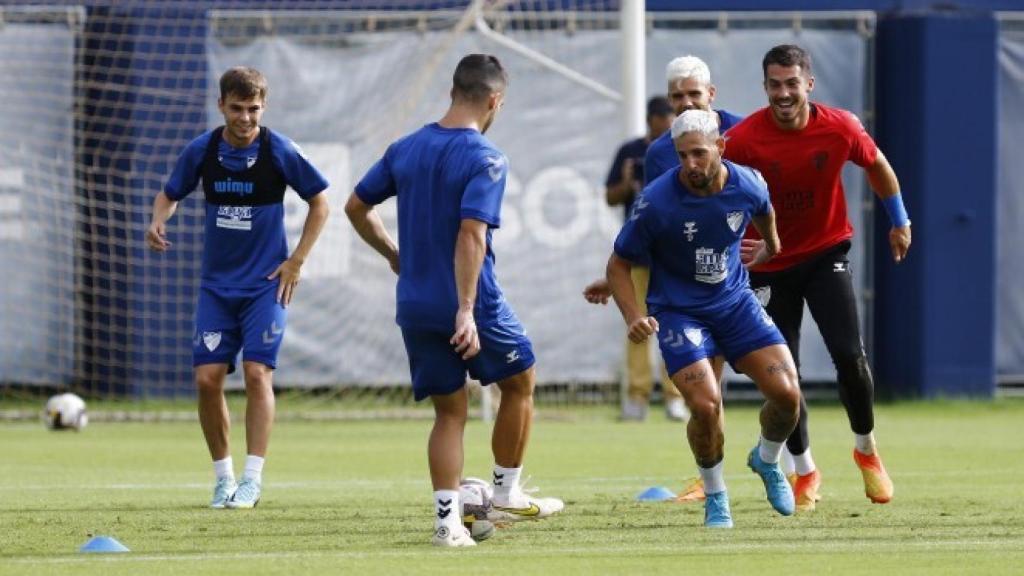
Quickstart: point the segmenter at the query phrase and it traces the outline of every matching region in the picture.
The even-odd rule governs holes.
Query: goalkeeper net
[[[228,67],[248,64],[266,73],[270,88],[264,123],[295,140],[330,180],[331,218],[303,271],[274,379],[277,387],[373,401],[410,402],[406,356],[394,318],[394,277],[383,260],[360,242],[344,219],[343,204],[356,181],[393,139],[444,114],[454,64],[468,52],[496,53],[511,71],[506,106],[489,134],[511,161],[501,229],[494,236],[498,278],[536,346],[540,392],[570,403],[616,400],[625,339],[616,311],[586,304],[580,295],[584,284],[601,275],[622,214],[603,204],[604,179],[615,151],[622,142],[621,45],[617,0],[566,0],[558,2],[370,0],[234,1],[179,0],[138,2],[90,1],[80,7],[4,6],[0,31],[0,269],[7,278],[0,311],[0,377],[4,391],[71,389],[89,396],[140,399],[192,397],[192,318],[203,237],[201,192],[183,201],[168,228],[173,248],[165,254],[148,253],[143,240],[152,202],[186,142],[222,122],[216,106],[218,76]],[[872,15],[713,15],[648,14],[647,95],[664,93],[664,64],[675,55],[700,54],[714,71],[721,107],[745,114],[761,106],[759,59],[767,45],[799,40],[827,65],[818,70],[820,99],[854,110],[867,110],[865,79]],[[290,192],[286,198],[286,229],[294,246],[305,218],[305,204]],[[380,207],[386,226],[396,230],[394,202]],[[848,186],[852,206],[860,206],[863,187],[855,181]],[[806,353],[804,374],[815,373],[815,352]]]

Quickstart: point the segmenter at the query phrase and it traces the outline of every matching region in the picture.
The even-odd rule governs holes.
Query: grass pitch
[[[617,424],[611,408],[575,410],[536,422],[525,467],[543,494],[564,497],[568,507],[560,517],[503,530],[474,550],[438,550],[429,545],[432,523],[425,453],[428,421],[280,422],[275,429],[264,477],[264,499],[254,511],[207,510],[213,476],[197,423],[95,423],[82,433],[53,433],[31,423],[0,423],[0,574],[147,574],[443,574],[606,574],[1022,574],[1024,564],[1024,400],[977,403],[945,402],[884,405],[877,408],[877,433],[882,453],[897,488],[892,504],[869,504],[851,457],[852,439],[841,406],[812,405],[811,425],[813,452],[824,477],[822,501],[814,513],[784,519],[771,511],[759,480],[745,468],[745,455],[757,438],[756,407],[727,405],[726,471],[736,527],[732,530],[705,531],[700,504],[638,503],[633,498],[646,487],[663,484],[677,491],[695,471],[681,425],[669,423],[654,409],[647,424]],[[467,475],[489,476],[489,428],[476,421],[467,428]],[[91,535],[113,535],[132,550],[127,554],[83,555],[76,551]],[[236,421],[234,431],[236,468],[244,461],[243,430]]]

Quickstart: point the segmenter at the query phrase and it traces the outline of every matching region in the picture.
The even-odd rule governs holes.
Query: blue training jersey
[[[680,165],[680,161],[669,129],[648,146],[644,159],[644,185],[651,183],[662,174]],[[725,110],[715,110],[719,117],[719,133],[723,134],[733,126],[743,120],[743,117],[735,115]]]
[[[650,267],[651,271],[647,302],[652,314],[665,309],[674,309],[692,313],[718,310],[734,303],[748,287],[748,275],[739,258],[740,241],[752,216],[768,214],[772,209],[766,184],[758,171],[723,160],[723,167],[729,171],[726,183],[721,192],[705,197],[694,195],[679,180],[680,167],[676,167],[649,184],[635,205],[633,213],[620,232],[614,244],[615,253],[626,260]]]
[[[259,287],[267,284],[267,278],[288,256],[287,244],[284,227],[284,210],[282,202],[252,206],[239,205],[223,206],[206,203],[205,237],[201,279],[204,285],[226,287]],[[308,160],[296,144],[289,139],[270,131],[270,147],[273,166],[284,178],[285,182],[307,201],[328,187],[328,181]],[[164,188],[164,192],[171,200],[178,201],[189,195],[196,187],[202,174],[204,157],[212,134],[212,130],[199,136],[186,146]],[[235,148],[222,138],[218,144],[217,155],[221,166],[233,172],[243,172],[257,164],[261,140],[257,138],[252,144],[244,148]],[[244,195],[242,188],[238,193]]]
[[[365,203],[375,205],[397,195],[398,211],[400,272],[397,287],[397,322],[401,327],[453,330],[458,298],[455,278],[454,261],[456,240],[463,219],[479,220],[487,224],[486,253],[479,276],[474,314],[477,324],[489,324],[505,319],[511,314],[495,276],[495,259],[492,249],[492,230],[500,226],[500,211],[505,188],[508,166],[505,156],[477,130],[446,128],[433,122],[393,143],[356,186],[355,193]]]

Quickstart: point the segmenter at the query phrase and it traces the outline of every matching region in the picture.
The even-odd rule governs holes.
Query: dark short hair
[[[508,84],[508,75],[496,56],[485,54],[471,54],[466,56],[458,63],[453,76],[453,85],[452,92],[453,98],[458,98],[472,102],[481,102],[496,92],[504,92]]]
[[[227,70],[221,77],[219,82],[220,88],[220,97],[223,101],[230,93],[241,99],[259,98],[264,101],[268,92],[266,79],[263,74],[254,68],[238,66]]]
[[[800,46],[784,44],[775,46],[766,53],[763,60],[762,65],[764,77],[767,78],[767,69],[769,65],[774,64],[785,67],[799,66],[804,74],[810,75],[812,67],[811,58],[810,54]]]
[[[674,114],[674,110],[666,97],[662,96],[654,96],[647,103],[647,118],[648,120],[656,116],[666,116]]]

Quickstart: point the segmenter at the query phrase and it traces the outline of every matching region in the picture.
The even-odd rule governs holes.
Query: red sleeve
[[[842,125],[851,143],[849,155],[849,159],[856,164],[864,168],[871,166],[875,162],[877,155],[877,146],[856,115],[848,111],[841,111]]]
[[[747,150],[745,145],[744,130],[742,129],[743,123],[739,125],[735,126],[724,134],[725,142],[725,150],[723,154],[724,158],[738,164],[745,165],[749,164]]]

